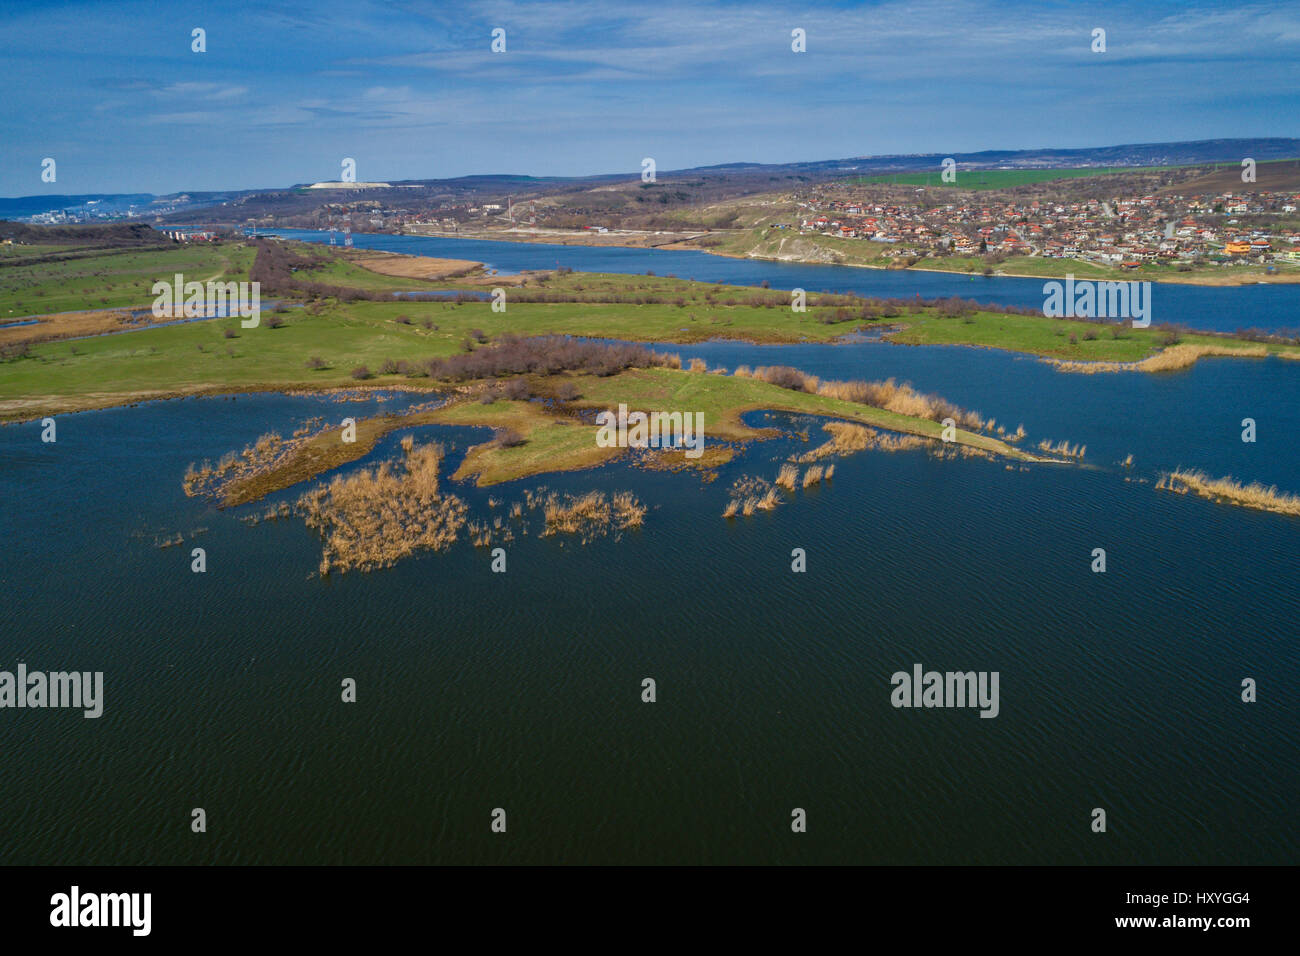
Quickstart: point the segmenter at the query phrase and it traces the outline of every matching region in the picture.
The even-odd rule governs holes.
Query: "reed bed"
[[[1063,440],[1054,445],[1048,440],[1044,439],[1038,443],[1037,448],[1045,453],[1057,455],[1068,458],[1082,459],[1086,452],[1086,445],[1070,445],[1067,441]]]
[[[1095,362],[1054,359],[1050,360],[1059,371],[1087,374],[1133,371],[1148,372],[1159,372],[1177,370],[1189,367],[1201,358],[1215,356],[1242,357],[1266,357],[1269,351],[1263,346],[1236,348],[1217,345],[1184,343],[1168,347],[1138,362]]]
[[[889,452],[908,450],[929,444],[930,440],[914,435],[899,435],[856,424],[832,421],[824,424],[822,428],[832,436],[830,440],[794,460],[801,464],[808,464],[835,455],[848,455],[867,450],[879,450]]]
[[[933,458],[941,460],[951,460],[961,458],[967,458],[991,460],[995,458],[994,454],[986,450],[969,446],[949,443],[931,445],[927,453]]]
[[[1155,485],[1158,490],[1165,490],[1180,494],[1194,493],[1212,501],[1287,515],[1300,516],[1300,495],[1279,492],[1276,486],[1266,486],[1258,482],[1242,483],[1228,476],[1221,478],[1212,478],[1201,471],[1177,469],[1170,473],[1164,473]]]
[[[444,550],[453,544],[466,523],[466,506],[459,498],[440,492],[438,474],[444,454],[441,444],[418,446],[404,449],[404,461],[396,468],[388,462],[315,487],[300,498],[297,506],[307,525],[320,533],[324,541],[320,574],[391,567],[397,561],[420,550]]]
[[[592,491],[582,495],[561,495],[553,493],[547,497],[542,506],[546,524],[542,536],[565,534],[579,535],[584,544],[606,534],[642,525],[647,509],[632,492],[619,492],[608,497],[602,491]]]
[[[229,452],[222,457],[215,466],[205,460],[201,466],[191,463],[183,477],[182,486],[187,498],[202,495],[219,496],[222,489],[231,483],[249,478],[256,474],[270,470],[290,452],[307,439],[307,435],[295,432],[295,438],[286,441],[277,433],[272,432],[264,434],[240,452]]]
[[[730,492],[731,496],[723,512],[723,517],[732,518],[739,514],[746,517],[751,516],[758,511],[772,511],[784,501],[776,485],[761,478],[745,476],[734,481]],[[782,466],[781,475],[787,475],[786,468],[792,468],[796,479],[799,470],[791,466]],[[793,491],[793,482],[789,490]]]
[[[789,389],[828,397],[940,422],[949,417],[963,427],[978,430],[988,425],[979,413],[961,408],[938,395],[918,392],[910,383],[898,383],[893,377],[883,381],[824,381],[790,366],[760,366],[753,369],[740,365],[734,375],[757,379]]]
[[[824,467],[817,465],[813,465],[806,469],[803,477],[802,486],[805,489],[820,483],[823,477],[824,471]]]

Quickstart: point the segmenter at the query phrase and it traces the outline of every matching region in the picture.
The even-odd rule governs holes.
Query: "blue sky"
[[[22,3],[8,2],[0,29],[0,195],[262,188],[339,177],[342,158],[353,157],[359,180],[438,178],[478,173],[569,175],[639,171],[642,157],[654,157],[660,170],[738,161],[776,162],[909,152],[962,152],[989,148],[1066,147],[1246,136],[1295,136],[1300,125],[1300,3],[1087,3],[949,0],[887,0],[865,3],[712,3],[657,0],[426,2],[195,3],[173,2]],[[807,54],[791,53],[790,33],[797,26],[807,31]],[[190,52],[193,27],[207,30],[207,53]],[[490,52],[492,28],[506,29],[507,53]],[[40,181],[42,158],[57,160],[57,183]],[[1090,51],[1094,27],[1107,30],[1107,53]]]

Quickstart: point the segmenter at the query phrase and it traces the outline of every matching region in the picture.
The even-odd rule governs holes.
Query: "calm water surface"
[[[957,296],[978,301],[1041,309],[1044,303],[1043,280],[1011,277],[987,277],[915,270],[886,270],[841,266],[784,263],[724,257],[696,251],[573,246],[432,237],[353,234],[355,247],[477,261],[504,274],[565,266],[579,271],[644,274],[648,271],[701,281],[754,286],[768,280],[772,288],[853,293],[874,297],[927,298]],[[1152,290],[1152,323],[1172,322],[1203,330],[1230,331],[1251,327],[1294,333],[1300,329],[1300,285],[1256,284],[1237,288],[1155,283]],[[278,235],[313,242],[328,242],[329,233],[309,230],[277,230]]]
[[[531,534],[508,545],[508,573],[491,574],[489,554],[464,542],[374,573],[319,578],[320,540],[297,520],[245,525],[265,504],[222,512],[180,490],[185,467],[311,418],[374,415],[425,396],[353,403],[269,394],[182,400],[59,417],[57,444],[41,444],[38,423],[0,427],[0,668],[103,670],[107,703],[98,721],[67,711],[0,710],[0,863],[236,863],[441,862],[1294,863],[1297,854],[1296,579],[1300,521],[1153,491],[1149,479],[1178,464],[1300,490],[1300,369],[1277,361],[1209,361],[1170,376],[1066,375],[1030,358],[966,349],[716,343],[663,347],[725,366],[788,363],[824,377],[900,377],[1040,437],[1088,444],[1088,466],[1011,469],[994,462],[869,453],[838,461],[834,481],[745,521],[719,517],[737,477],[775,475],[780,461],[822,439],[819,421],[753,412],[787,437],[753,445],[713,481],[621,465],[483,489],[447,482],[479,515],[532,489],[634,491],[650,508],[643,529],[588,544]],[[1001,715],[989,721],[972,710],[894,710],[889,676],[919,661],[928,669],[999,671]],[[691,262],[657,270],[739,282],[752,264],[682,252]],[[449,468],[484,431],[428,427],[413,434],[449,445]],[[400,431],[346,471],[396,456]],[[646,252],[563,248],[565,256],[643,257]],[[1108,810],[1109,833],[1089,832],[1092,807]],[[189,832],[191,808],[206,808],[209,833]],[[843,269],[861,283],[893,282],[892,274]],[[206,548],[207,574],[191,574],[189,549]],[[342,678],[357,679],[358,703],[339,703]],[[1241,418],[1258,420],[1259,442],[1240,442]],[[1240,702],[1242,678],[1258,680],[1259,703]],[[489,814],[505,807],[510,832],[492,835]],[[789,832],[793,807],[808,811],[808,833]],[[806,549],[808,573],[790,573],[791,549]],[[640,702],[642,678],[656,678],[658,703]],[[439,255],[487,256],[440,239]],[[1088,570],[1095,547],[1107,549],[1108,573]],[[509,246],[525,257],[553,254],[539,246]],[[788,267],[761,266],[778,286]],[[180,532],[184,547],[156,546]]]

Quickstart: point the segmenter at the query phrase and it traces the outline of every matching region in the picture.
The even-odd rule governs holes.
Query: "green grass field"
[[[101,254],[60,261],[38,263],[6,262],[0,258],[0,320],[71,311],[149,306],[153,302],[152,285],[158,278],[171,282],[174,274],[181,273],[189,280],[246,280],[254,257],[251,249],[241,244],[195,244],[151,249],[106,250]]]
[[[829,342],[864,325],[856,309],[848,322],[823,323],[835,307],[812,306],[803,314],[788,308],[788,293],[691,282],[682,278],[574,273],[531,284],[521,292],[546,291],[590,300],[574,302],[510,302],[505,312],[493,312],[489,303],[334,301],[264,314],[261,326],[244,330],[237,319],[218,319],[33,345],[26,356],[0,362],[0,419],[27,418],[46,413],[117,404],[172,394],[263,388],[321,387],[356,384],[352,370],[363,365],[375,373],[386,360],[418,362],[461,352],[472,333],[534,335],[559,334],[649,342],[686,343],[725,338],[764,342]],[[908,307],[897,316],[870,324],[902,327],[891,336],[898,343],[991,347],[1069,361],[1135,362],[1159,352],[1166,344],[1164,331],[1131,329],[1114,338],[1109,325],[985,311],[962,317],[944,317],[931,308],[915,312]],[[187,247],[156,252],[114,255],[119,270],[105,276],[51,277],[47,286],[109,278],[123,297],[160,268],[186,268],[199,275],[205,266],[247,270],[248,250]],[[1226,337],[1186,334],[1183,343],[1245,348],[1253,344]],[[427,379],[389,375],[370,378],[368,384],[431,384]],[[357,280],[393,287],[417,280],[386,279],[368,272]],[[341,281],[356,276],[356,265],[338,262],[330,274]],[[1269,352],[1300,355],[1300,346],[1268,345]],[[458,280],[417,283],[424,288],[457,288]],[[754,297],[768,297],[773,307],[749,304]],[[658,297],[665,302],[635,304],[637,298]],[[306,367],[314,356],[324,361],[323,369]],[[285,324],[271,329],[270,316]]]
[[[1153,328],[1121,330],[1121,338],[1112,337],[1112,326],[1067,319],[1050,319],[1043,316],[979,312],[963,318],[941,317],[931,311],[925,314],[904,316],[906,328],[889,336],[890,340],[903,344],[934,345],[957,345],[994,348],[1071,361],[1098,362],[1137,362],[1164,349],[1165,332]],[[1259,344],[1233,338],[1203,334],[1188,333],[1181,336],[1181,343],[1192,345],[1259,348]],[[1300,346],[1263,345],[1271,354],[1300,355]]]
[[[11,263],[26,259],[55,254],[65,254],[78,248],[60,244],[0,244],[0,264]]]
[[[851,184],[884,184],[988,190],[1003,189],[1024,185],[1078,178],[1119,174],[1147,173],[1181,169],[1194,169],[1216,172],[1222,169],[1232,170],[1234,178],[1241,168],[1239,162],[1227,163],[1203,163],[1180,166],[1152,167],[1080,167],[1029,169],[965,169],[958,162],[956,182],[944,182],[940,170],[864,176],[843,180]],[[1296,159],[1267,160],[1258,164],[1258,168],[1281,170],[1296,163]],[[1226,188],[1234,188],[1231,181]]]
[[[955,182],[943,182],[942,171],[885,174],[857,177],[845,181],[854,184],[886,184],[983,190],[1001,189],[1030,184],[1066,179],[1121,173],[1145,172],[1155,168],[1117,167],[1090,167],[1047,169],[965,169],[958,162]]]

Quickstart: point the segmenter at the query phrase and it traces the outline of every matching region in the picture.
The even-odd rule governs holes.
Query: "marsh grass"
[[[239,453],[229,452],[220,459],[215,467],[207,460],[200,466],[191,462],[181,483],[187,498],[202,495],[219,495],[222,489],[231,483],[248,479],[254,475],[270,470],[305,439],[296,432],[294,438],[287,441],[277,433],[272,432],[261,435],[254,443],[247,446]]]
[[[320,574],[391,567],[397,561],[420,550],[444,550],[452,545],[466,522],[466,505],[458,498],[439,491],[439,471],[443,457],[442,445],[407,446],[403,441],[403,460],[397,468],[387,462],[313,488],[301,497],[296,505],[309,527],[319,532],[324,540]]]
[[[642,525],[647,509],[632,492],[618,492],[609,497],[602,491],[592,491],[582,495],[571,495],[550,494],[542,504],[545,521],[542,537],[565,534],[579,536],[584,544],[607,534]]]
[[[1044,439],[1038,443],[1037,447],[1043,452],[1068,458],[1081,459],[1086,455],[1086,445],[1070,445],[1067,441],[1063,440],[1054,445],[1048,440]]]
[[[1263,346],[1237,348],[1217,345],[1184,343],[1170,346],[1140,361],[1135,362],[1079,361],[1052,359],[1052,363],[1061,371],[1089,374],[1131,371],[1147,372],[1151,373],[1177,370],[1193,366],[1200,358],[1213,356],[1236,357],[1266,357],[1269,350]],[[1290,357],[1292,353],[1278,353]]]
[[[1258,482],[1244,483],[1235,480],[1230,476],[1215,479],[1197,470],[1177,469],[1170,473],[1164,473],[1155,485],[1158,490],[1165,490],[1180,494],[1191,492],[1212,501],[1287,515],[1300,516],[1300,495],[1279,492],[1276,486],[1266,486]]]
[[[824,381],[790,366],[760,366],[753,369],[740,365],[733,374],[738,377],[756,379],[791,390],[874,407],[901,414],[940,422],[950,417],[964,428],[980,429],[990,426],[977,412],[963,409],[938,395],[918,392],[910,383],[898,383],[893,377],[883,381],[833,380]]]
[[[739,514],[747,517],[751,516],[757,511],[772,511],[784,501],[776,485],[762,478],[743,476],[734,482],[730,491],[730,499],[723,513],[724,517],[731,518]],[[786,475],[786,466],[782,466],[781,474]],[[793,469],[797,478],[798,469]],[[793,486],[788,489],[793,491]]]
[[[930,440],[914,435],[903,435],[882,431],[866,426],[843,422],[832,421],[824,424],[822,428],[833,437],[828,441],[794,460],[801,464],[808,464],[835,455],[845,456],[867,450],[894,452],[912,449],[930,444]]]

